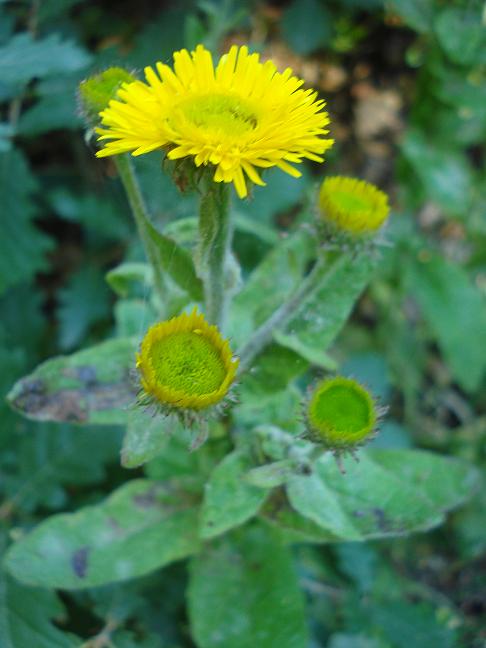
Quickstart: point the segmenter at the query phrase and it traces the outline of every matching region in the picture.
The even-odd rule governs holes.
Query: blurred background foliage
[[[114,63],[139,72],[158,59],[169,63],[173,50],[201,42],[220,52],[233,43],[247,43],[282,68],[289,66],[327,100],[336,144],[324,167],[309,166],[300,181],[277,172],[249,201],[237,203],[235,250],[247,275],[294,220],[324,173],[352,174],[374,182],[390,194],[394,208],[387,237],[394,244],[385,249],[374,279],[330,353],[341,370],[366,382],[391,410],[376,444],[385,447],[422,447],[465,458],[485,470],[486,444],[486,184],[485,161],[486,109],[486,11],[480,0],[295,0],[288,2],[229,0],[104,0],[0,0],[0,196],[2,227],[0,262],[0,341],[2,397],[16,380],[46,358],[123,332],[141,335],[150,316],[144,293],[117,298],[104,275],[122,260],[139,261],[143,255],[112,163],[95,161],[93,144],[85,137],[75,101],[78,81]],[[486,645],[485,613],[486,589],[486,502],[483,488],[472,502],[436,531],[404,540],[316,547],[302,545],[296,549],[301,586],[306,590],[314,648],[479,648]],[[178,564],[127,585],[63,594],[23,587],[0,573],[0,645],[17,648],[90,647],[193,647],[184,610],[186,574]],[[53,512],[70,511],[98,500],[117,485],[138,474],[119,467],[120,429],[30,423],[0,404],[0,548],[16,535],[16,525],[32,526]],[[137,162],[158,225],[173,220],[173,233],[182,242],[194,211],[193,199],[179,196],[167,176],[160,172],[160,156],[154,153]]]

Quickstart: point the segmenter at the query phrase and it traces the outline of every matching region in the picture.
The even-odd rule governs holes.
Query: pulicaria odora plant
[[[350,178],[327,178],[321,186],[316,224],[319,252],[315,266],[292,296],[256,329],[235,358],[222,333],[232,291],[226,278],[230,275],[231,222],[229,212],[228,187],[232,183],[240,200],[246,197],[252,184],[265,186],[262,172],[273,166],[295,177],[302,175],[297,167],[305,159],[320,163],[333,142],[328,136],[329,116],[324,110],[325,102],[311,89],[303,89],[303,81],[294,76],[289,68],[280,73],[271,61],[261,62],[258,55],[235,45],[214,65],[211,53],[200,44],[192,53],[182,49],[174,54],[174,68],[159,62],[144,69],[145,81],[140,81],[124,70],[112,68],[80,85],[81,106],[96,131],[101,146],[97,157],[114,156],[134,211],[149,261],[157,265],[146,229],[149,218],[139,194],[134,171],[125,154],[140,155],[159,149],[197,182],[201,197],[198,243],[194,261],[204,289],[203,314],[196,309],[151,326],[142,341],[136,361],[140,389],[139,405],[153,407],[158,414],[178,416],[186,426],[204,428],[210,416],[220,416],[230,402],[238,368],[242,376],[272,341],[274,330],[284,328],[298,308],[303,308],[315,289],[344,262],[349,262],[349,244],[360,240],[373,238],[388,216],[387,196],[368,183]],[[337,455],[352,451],[374,435],[379,413],[369,392],[350,379],[336,377],[320,383],[305,406],[306,431],[301,437]],[[338,234],[347,242],[330,260],[325,256],[326,243]]]

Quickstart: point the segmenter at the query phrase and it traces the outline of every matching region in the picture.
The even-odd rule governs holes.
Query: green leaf
[[[126,468],[135,468],[142,465],[157,456],[168,443],[169,436],[178,432],[181,426],[175,418],[158,415],[151,415],[141,408],[136,408],[128,412],[127,429],[123,442],[121,457],[121,463]]]
[[[411,165],[423,186],[427,198],[437,202],[447,214],[460,215],[467,213],[472,191],[472,175],[470,166],[462,151],[439,145],[433,142],[423,133],[415,129],[410,129],[403,140],[401,146],[402,151],[405,157]]]
[[[70,72],[84,68],[89,64],[91,59],[90,55],[72,41],[61,41],[59,34],[52,34],[42,39],[34,40],[28,32],[16,34],[6,45],[0,48],[0,77],[3,83],[26,83],[36,77],[41,77],[49,75]]]
[[[270,530],[254,526],[218,543],[209,545],[206,551],[192,561],[190,569],[189,604],[189,614],[194,638],[200,648],[293,648],[308,648],[309,642],[304,614],[304,602],[294,571],[291,556],[276,534]]]
[[[61,619],[65,614],[64,608],[54,592],[43,589],[35,589],[22,586],[9,577],[0,570],[0,645],[4,648],[25,648],[29,647],[42,648],[79,648],[79,639],[61,632],[51,621]]]
[[[281,24],[282,34],[284,38],[294,51],[302,55],[307,55],[319,48],[328,44],[332,36],[332,15],[326,6],[318,0],[294,0],[284,12]]]
[[[106,477],[105,465],[118,461],[121,432],[118,428],[92,427],[82,430],[66,425],[44,424],[40,425],[23,425],[22,434],[10,436],[9,446],[2,455],[4,462],[0,462],[2,477],[2,490],[6,498],[5,502],[12,510],[31,511],[40,505],[49,508],[58,508],[65,505],[68,497],[65,486],[84,485],[100,482]],[[11,452],[17,461],[12,462]]]
[[[376,265],[376,260],[364,255],[349,259],[342,265],[328,278],[324,277],[323,282],[313,295],[286,325],[285,331],[278,331],[274,334],[274,338],[278,343],[291,349],[313,364],[328,368],[334,369],[335,365],[325,352],[345,323],[357,299],[369,281]]]
[[[242,377],[245,387],[245,391],[250,392],[254,396],[261,394],[267,394],[280,391],[286,388],[290,381],[301,375],[308,369],[309,363],[305,361],[302,357],[290,349],[276,344],[272,344],[261,354],[256,358],[250,372],[248,372]]]
[[[242,524],[255,515],[264,502],[267,495],[266,491],[247,483],[242,477],[253,465],[249,457],[241,450],[237,450],[227,456],[213,471],[205,488],[205,494],[201,514],[201,536],[206,539],[214,537],[234,527]]]
[[[192,257],[190,253],[176,243],[176,241],[162,233],[149,222],[147,222],[147,228],[158,258],[158,263],[171,278],[196,301],[202,301],[203,297],[203,290],[201,280],[197,277]]]
[[[59,326],[59,345],[62,350],[68,350],[78,345],[88,333],[90,328],[100,320],[109,320],[111,309],[110,299],[111,295],[105,282],[104,275],[99,269],[92,265],[84,265],[81,269],[71,275],[66,286],[59,291],[59,305],[57,313]]]
[[[431,30],[434,11],[434,0],[388,0],[387,5],[403,19],[405,23],[419,33],[425,33]]]
[[[196,552],[199,547],[197,536],[197,510],[179,494],[160,483],[147,480],[133,480],[124,485],[99,505],[83,508],[77,512],[52,516],[11,547],[6,555],[4,563],[9,573],[23,583],[65,589],[80,589],[138,577]]]
[[[342,540],[361,540],[399,535],[431,529],[442,522],[446,511],[459,505],[469,497],[477,483],[477,475],[474,469],[464,463],[430,453],[410,450],[371,450],[361,453],[359,465],[350,459],[345,462],[346,474],[341,474],[332,456],[327,453],[316,463],[314,473],[309,476],[294,476],[288,481],[287,492],[291,505],[301,514]]]
[[[457,265],[450,263],[437,255],[432,255],[422,264],[418,259],[409,263],[407,280],[410,292],[418,302],[429,325],[437,337],[438,342],[455,378],[466,391],[473,391],[478,388],[486,370],[486,305],[479,291],[470,280],[466,272]]]
[[[126,408],[135,401],[137,388],[130,378],[130,372],[135,366],[136,339],[128,338],[117,338],[68,356],[62,356],[48,360],[37,368],[33,373],[17,382],[7,397],[13,407],[28,418],[44,421],[68,422],[82,424],[122,424],[126,422]]]
[[[93,237],[98,242],[100,238],[117,241],[119,240],[128,241],[132,233],[132,229],[128,219],[129,215],[128,211],[123,203],[118,203],[117,197],[110,194],[100,193],[75,193],[64,187],[57,187],[49,192],[47,197],[52,208],[58,216],[72,222],[80,223]]]
[[[36,85],[35,90],[37,101],[21,114],[18,126],[18,132],[24,136],[35,136],[52,130],[71,129],[78,129],[82,127],[83,122],[76,103],[77,89],[82,76],[78,73],[70,76],[62,75],[44,79]]]
[[[458,7],[447,7],[441,10],[435,19],[435,29],[439,42],[451,61],[460,64],[474,64],[482,48],[486,47],[486,31],[479,8],[477,10],[471,6],[462,8]]]
[[[36,211],[32,198],[32,194],[37,188],[37,183],[32,175],[22,154],[16,150],[12,150],[5,153],[0,153],[0,194],[2,198],[2,248],[0,256],[0,293],[14,284],[31,279],[35,273],[46,268],[45,254],[52,246],[50,241],[45,235],[35,228],[32,222],[36,215]]]
[[[302,516],[289,505],[282,496],[281,493],[276,493],[267,503],[263,508],[260,516],[266,523],[279,530],[281,536],[286,543],[313,543],[320,544],[334,542],[338,540],[337,536],[317,524],[307,517]]]
[[[234,298],[230,309],[228,326],[229,334],[235,348],[241,346],[249,337],[256,327],[269,317],[285,298],[292,292],[302,279],[307,265],[315,250],[315,242],[311,236],[303,230],[299,230],[281,243],[268,254],[252,274],[242,290]]]
[[[133,284],[140,284],[142,288],[153,285],[153,270],[150,264],[138,262],[125,262],[110,270],[106,275],[106,281],[116,294],[122,297],[128,297],[132,292]]]

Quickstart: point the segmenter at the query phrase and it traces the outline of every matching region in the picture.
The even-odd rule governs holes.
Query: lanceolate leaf
[[[253,526],[207,547],[206,551],[193,560],[190,571],[189,610],[192,629],[197,645],[202,648],[308,648],[309,642],[304,614],[304,602],[293,567],[290,553],[283,545],[278,535],[269,529]]]
[[[473,468],[463,462],[426,452],[410,450],[370,450],[360,454],[359,465],[350,458],[345,461],[346,474],[341,474],[331,454],[326,454],[316,463],[313,474],[309,476],[294,476],[288,481],[287,490],[289,501],[295,510],[341,540],[360,540],[393,536],[430,529],[443,521],[445,512],[457,506],[469,497],[477,485],[477,473]]]
[[[99,505],[82,509],[77,512],[53,516],[11,547],[5,558],[6,569],[17,579],[26,584],[67,589],[80,589],[129,579],[146,574],[169,563],[195,553],[199,547],[197,536],[197,510],[184,496],[166,488],[163,484],[147,480],[135,480],[127,483]]]
[[[351,258],[327,278],[325,277],[321,285],[314,294],[302,307],[287,325],[283,331],[277,331],[274,337],[278,343],[293,350],[313,364],[329,367],[329,358],[325,352],[345,323],[357,299],[370,279],[377,261],[364,255],[356,258]]]
[[[111,340],[69,356],[62,356],[49,360],[37,368],[33,373],[17,382],[7,397],[13,407],[29,418],[44,421],[59,421],[83,424],[121,424],[126,421],[127,409],[135,400],[136,388],[130,375],[135,365],[136,340],[130,338],[121,338]]]

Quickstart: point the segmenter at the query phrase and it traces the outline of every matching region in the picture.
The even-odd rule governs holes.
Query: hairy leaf
[[[134,480],[125,484],[99,505],[85,508],[73,513],[52,516],[10,548],[5,559],[5,567],[15,578],[26,584],[67,589],[80,589],[138,577],[196,552],[200,546],[197,537],[197,511],[182,495],[175,493],[160,483],[147,480]]]

